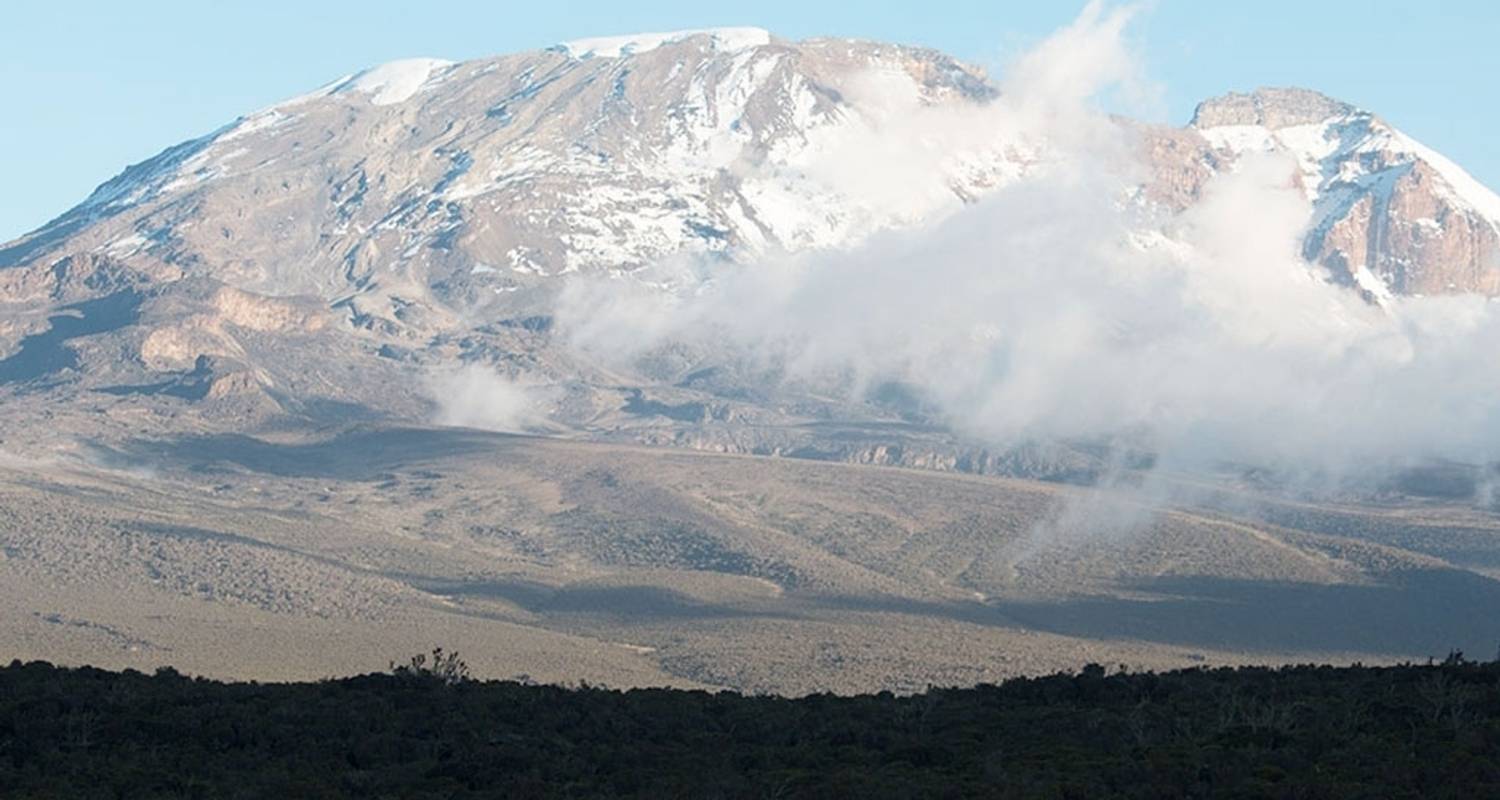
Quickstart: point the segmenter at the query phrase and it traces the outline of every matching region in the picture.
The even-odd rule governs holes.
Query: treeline
[[[610,690],[471,681],[451,656],[382,674],[303,684],[220,683],[162,670],[153,675],[15,662],[0,670],[0,798],[511,798],[544,797],[739,798],[849,797],[1188,798],[1500,798],[1500,665],[1451,657],[1443,663],[1389,667],[1196,669],[1162,674],[1116,672],[1092,665],[1079,672],[962,689],[933,689],[919,696],[811,696],[797,699],[673,690]]]

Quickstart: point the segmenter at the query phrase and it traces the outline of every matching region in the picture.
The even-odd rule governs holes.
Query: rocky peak
[[[1262,87],[1248,94],[1232,93],[1205,101],[1198,105],[1191,123],[1192,127],[1200,129],[1230,126],[1258,126],[1273,130],[1295,126],[1321,123],[1335,118],[1348,116],[1359,111],[1354,106],[1308,89]]]

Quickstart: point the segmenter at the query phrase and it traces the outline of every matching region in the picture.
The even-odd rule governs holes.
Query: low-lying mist
[[[433,421],[440,425],[466,427],[508,433],[516,433],[545,427],[545,407],[553,394],[547,387],[502,375],[481,364],[469,364],[457,368],[435,371],[427,376],[427,388],[437,404],[437,413]]]

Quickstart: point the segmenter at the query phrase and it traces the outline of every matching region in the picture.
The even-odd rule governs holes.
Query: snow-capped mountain
[[[932,219],[1027,171],[1029,143],[995,141],[935,161],[925,182],[872,189],[871,165],[840,165],[840,154],[874,140],[910,105],[979,105],[996,95],[984,74],[932,50],[844,40],[782,41],[759,29],[721,29],[582,40],[539,51],[458,64],[417,58],[375,67],[246,117],[125,171],[51,224],[0,249],[0,267],[44,266],[73,253],[101,256],[159,273],[206,275],[241,289],[273,295],[313,295],[386,318],[411,301],[480,309],[553,275],[584,271],[627,271],[682,254],[740,260],[770,251],[847,246],[878,229]],[[1189,204],[1204,179],[1250,150],[1283,149],[1297,158],[1317,214],[1308,227],[1307,256],[1373,295],[1462,291],[1500,293],[1500,199],[1457,167],[1367,112],[1302,90],[1265,90],[1205,102],[1189,127],[1209,145],[1176,131],[1145,127],[1157,191],[1172,205]]]
[[[549,334],[561,276],[579,273],[624,276],[656,264],[685,261],[699,273],[784,252],[848,248],[885,229],[930,224],[1048,165],[1049,144],[1003,128],[954,141],[912,134],[912,116],[990,108],[1002,90],[982,72],[933,50],[839,39],[785,41],[759,29],[734,28],[580,40],[541,50],[467,62],[414,58],[374,67],[240,119],[128,169],[43,228],[0,248],[0,391],[94,387],[86,402],[134,410],[146,395],[171,419],[178,401],[218,403],[233,417],[367,413],[410,417],[430,413],[421,383],[428,369],[465,360],[566,387],[548,423],[645,441],[760,452],[811,451],[802,429],[772,427],[865,413],[818,395],[772,397],[752,380],[669,353],[643,383],[570,353]],[[1144,170],[1135,198],[1169,214],[1193,206],[1210,180],[1253,151],[1283,151],[1295,158],[1312,211],[1304,255],[1374,303],[1399,295],[1467,292],[1500,295],[1500,199],[1447,160],[1364,111],[1309,91],[1282,89],[1208,100],[1185,128],[1126,123]],[[959,465],[1009,462],[1005,453],[964,454],[915,446],[870,447],[847,435],[841,457]]]

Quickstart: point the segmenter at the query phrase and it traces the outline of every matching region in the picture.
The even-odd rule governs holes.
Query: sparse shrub
[[[454,685],[472,680],[469,667],[459,656],[457,652],[446,652],[442,647],[434,647],[429,659],[428,654],[420,653],[414,656],[405,664],[390,663],[390,671],[394,676],[411,679],[436,681],[446,685]]]

